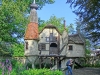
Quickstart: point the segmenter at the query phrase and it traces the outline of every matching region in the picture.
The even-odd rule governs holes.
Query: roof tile
[[[38,31],[38,23],[32,22],[30,22],[27,27],[24,38],[25,39],[29,40],[34,39],[38,39],[39,36]]]

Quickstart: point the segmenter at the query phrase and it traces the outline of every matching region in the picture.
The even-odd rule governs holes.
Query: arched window
[[[57,47],[57,44],[55,43],[51,43],[50,47]]]

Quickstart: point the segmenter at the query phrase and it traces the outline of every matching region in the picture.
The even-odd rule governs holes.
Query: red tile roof
[[[24,39],[30,40],[34,39],[38,39],[39,36],[38,31],[38,23],[32,22],[30,22],[27,27],[25,34]]]

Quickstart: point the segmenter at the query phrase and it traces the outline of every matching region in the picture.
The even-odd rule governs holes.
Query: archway
[[[57,44],[56,43],[52,43],[51,42],[50,47],[57,47]]]

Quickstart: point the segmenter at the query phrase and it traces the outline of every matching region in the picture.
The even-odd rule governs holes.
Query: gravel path
[[[73,71],[73,75],[100,75],[100,68],[82,68],[78,69],[74,69]]]
[[[95,68],[85,67],[87,68],[74,69],[73,71],[73,75],[100,75],[100,68]]]

